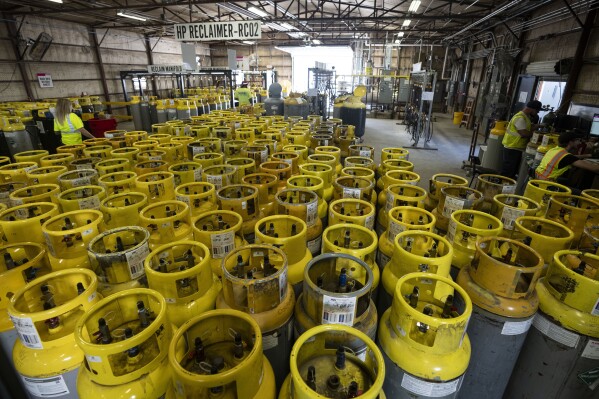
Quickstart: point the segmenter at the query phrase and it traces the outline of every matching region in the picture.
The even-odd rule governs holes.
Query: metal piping
[[[501,7],[500,8],[484,17],[468,26],[454,34],[446,38],[446,40],[449,40],[465,32],[466,32],[472,28],[477,26],[491,18],[513,7],[514,6],[519,4],[523,0],[514,0]]]

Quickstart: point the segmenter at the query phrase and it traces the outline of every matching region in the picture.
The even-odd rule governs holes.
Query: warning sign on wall
[[[229,40],[252,40],[261,38],[261,21],[248,20],[248,21],[215,22],[203,23],[174,24],[175,35],[175,39],[179,41],[206,41]]]
[[[53,86],[51,75],[40,73],[38,74],[37,75],[38,81],[41,88],[52,88]]]

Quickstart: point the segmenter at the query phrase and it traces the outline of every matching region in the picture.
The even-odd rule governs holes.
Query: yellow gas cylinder
[[[312,258],[312,254],[307,247],[307,225],[303,220],[297,217],[289,215],[276,215],[261,219],[255,227],[255,240],[257,244],[266,244],[275,246],[283,251],[287,259],[287,278],[296,295],[301,292],[304,269],[306,265]]]
[[[155,291],[147,289],[136,289],[121,292],[104,299],[87,311],[76,325],[74,336],[76,342],[85,355],[85,361],[79,371],[77,382],[77,389],[80,398],[167,398],[172,397],[172,382],[167,353],[172,335],[172,328],[169,322],[171,318],[167,314],[168,308],[162,295]]]
[[[125,139],[126,137],[127,146],[129,147],[134,146],[135,143],[137,143],[148,140],[148,133],[144,131],[129,131],[124,134]]]
[[[223,142],[223,153],[227,161],[232,160],[238,158],[244,158],[241,152],[244,147],[248,146],[248,142],[244,140],[230,140]]]
[[[351,157],[347,157],[344,162],[344,167],[363,167],[371,169],[376,172],[376,166],[373,160],[369,158],[365,157],[359,157],[353,156]]]
[[[148,137],[152,140],[158,141],[159,145],[158,146],[159,149],[161,145],[170,143],[173,136],[172,136],[168,131],[164,133],[160,133],[152,134]]]
[[[329,165],[318,163],[305,163],[299,166],[301,175],[320,177],[323,182],[323,200],[328,202],[332,199],[333,193],[333,187],[332,185],[334,173],[334,169]]]
[[[225,140],[232,140],[233,138],[233,132],[232,128],[228,127],[216,127],[212,129],[213,138],[214,137],[224,141]]]
[[[234,179],[234,183],[238,184],[243,182],[243,178],[248,175],[256,173],[256,165],[254,160],[250,158],[240,157],[236,157],[238,158],[227,159],[226,164],[236,167],[236,175]]]
[[[72,161],[69,165],[69,169],[71,170],[94,169],[95,169],[95,165],[102,160],[102,158],[96,157],[85,157],[81,158],[78,158]]]
[[[30,184],[34,185],[37,184],[58,184],[58,177],[64,173],[66,173],[68,170],[66,166],[58,165],[56,166],[45,166],[37,168],[32,170],[26,174],[28,178]]]
[[[48,274],[51,270],[46,257],[46,251],[42,245],[30,242],[28,243],[17,243],[0,246],[0,278],[2,282],[0,285],[0,297],[5,298],[11,297],[29,282],[40,276]],[[16,340],[18,336],[13,324],[9,317],[7,310],[10,300],[4,300],[0,302],[0,348],[9,360],[9,365],[5,364],[4,367],[14,367],[11,354]]]
[[[449,219],[452,213],[457,210],[466,209],[480,210],[483,202],[483,194],[479,191],[461,186],[446,186],[441,189],[441,196],[437,206],[432,212],[437,218],[436,227],[437,231],[447,232],[448,230]]]
[[[385,161],[390,159],[409,160],[409,151],[403,148],[399,147],[387,147],[381,149],[381,153],[380,157],[381,161],[381,165]]]
[[[265,139],[256,139],[253,144],[256,146],[266,146],[268,150],[269,157],[274,153],[277,151],[277,143],[275,140],[267,139],[263,138]]]
[[[469,184],[468,180],[462,177],[456,175],[448,174],[435,174],[429,181],[429,193],[425,207],[427,210],[431,211],[436,208],[441,197],[441,188],[448,186],[462,186],[467,187]]]
[[[101,226],[101,231],[122,227],[139,225],[139,211],[147,206],[147,198],[145,194],[136,192],[123,192],[125,193],[114,194],[107,197],[100,203],[100,210],[103,215]]]
[[[557,193],[567,194],[571,194],[571,189],[563,185],[553,182],[545,180],[529,180],[526,186],[523,196],[536,202],[542,207],[536,215],[541,217],[544,216],[551,196]]]
[[[182,184],[185,184],[197,182],[201,182],[202,178],[202,168],[199,163],[190,161],[184,162],[178,162],[169,166],[168,171],[174,175],[174,182],[176,187]]]
[[[103,159],[103,160],[108,158],[112,155],[110,154],[113,149],[114,148],[110,145],[99,145],[95,146],[92,146],[84,148],[83,150],[85,157],[97,157]]]
[[[100,177],[107,174],[120,172],[131,171],[132,166],[128,159],[124,158],[112,158],[96,163],[96,169]]]
[[[115,149],[125,148],[127,144],[126,139],[123,134],[123,136],[118,136],[111,138],[109,138],[108,144],[109,144]],[[128,147],[131,148],[133,147]],[[111,154],[112,156],[112,151]]]
[[[168,168],[169,164],[165,161],[159,160],[148,160],[146,161],[141,161],[135,164],[133,169],[138,176],[142,176],[148,174],[159,172],[166,172]]]
[[[220,139],[216,137],[211,137],[207,138],[203,138],[199,139],[194,142],[200,145],[200,150],[203,146],[204,150],[199,152],[206,152],[211,153],[209,152],[217,153],[222,151],[222,144],[221,139]]]
[[[247,313],[257,322],[261,329],[264,354],[273,367],[277,386],[281,385],[288,372],[289,357],[293,336],[293,313],[295,302],[295,295],[288,280],[288,270],[287,259],[283,250],[271,245],[257,244],[253,244],[231,251],[223,261],[223,289],[216,302],[217,309],[233,309]],[[243,298],[238,294],[244,292]]]
[[[132,142],[129,146],[131,146],[135,148],[138,148],[141,152],[146,151],[156,150],[159,143],[157,140],[152,140],[140,139],[142,140]]]
[[[0,156],[0,166],[1,166],[12,163],[10,157],[6,156]],[[40,165],[41,167],[41,163],[40,161]],[[44,156],[43,158],[45,158]]]
[[[216,197],[216,191],[213,184],[204,182],[196,182],[194,183],[188,183],[180,185],[175,189],[176,199],[189,205],[192,218],[206,212],[212,211],[218,209]]]
[[[299,337],[292,349],[290,363],[291,373],[284,383],[279,394],[279,399],[297,398],[302,399],[336,397],[336,393],[341,392],[348,397],[359,397],[363,399],[386,399],[383,390],[383,383],[385,379],[385,364],[381,352],[371,338],[355,328],[342,325],[321,325],[311,329]],[[353,347],[365,348],[362,356],[356,356]]]
[[[493,203],[493,198],[499,194],[515,194],[516,186],[517,182],[514,180],[503,176],[490,174],[482,174],[478,176],[476,188],[479,191],[483,193],[483,202],[481,210],[488,212],[491,210]]]
[[[283,140],[283,136],[282,129],[268,128],[270,129],[265,130],[262,134],[266,141],[267,140],[271,140],[277,143],[277,147],[281,144]]]
[[[453,248],[447,239],[431,232],[420,230],[406,230],[396,235],[394,241],[394,248],[392,257],[383,270],[382,276],[383,288],[379,294],[378,307],[379,314],[383,312],[391,305],[398,279],[407,274],[417,272],[435,273],[440,276],[449,277],[453,255]]]
[[[359,138],[352,135],[341,134],[339,135],[334,135],[333,140],[334,143],[339,146],[342,158],[350,156],[359,156],[355,149],[353,150],[354,155],[350,155],[350,147],[356,146],[359,142]],[[365,154],[367,152],[362,152]]]
[[[75,155],[71,153],[56,153],[58,154],[53,154],[45,156],[40,159],[40,167],[53,166],[67,166],[75,159]]]
[[[464,265],[456,279],[457,283],[467,292],[473,303],[473,313],[468,325],[468,331],[473,351],[473,355],[460,392],[465,397],[477,396],[480,392],[490,396],[504,391],[538,307],[538,298],[535,288],[543,267],[543,260],[539,254],[531,248],[520,242],[501,237],[483,237],[476,244],[476,254],[471,265]]]
[[[0,179],[4,182],[22,182],[26,184],[28,183],[27,173],[39,167],[36,162],[19,162],[1,166],[0,167]]]
[[[48,220],[41,226],[44,235],[46,246],[48,250],[48,259],[53,270],[60,270],[70,268],[91,268],[90,262],[87,252],[87,246],[100,232],[100,228],[103,221],[103,216],[102,212],[95,210],[79,210],[60,214]]]
[[[280,190],[286,187],[287,180],[291,177],[292,173],[292,166],[286,162],[280,161],[268,161],[262,163],[259,167],[259,172],[269,174],[277,177],[277,183],[276,189]]]
[[[329,210],[328,225],[331,226],[344,223],[360,225],[370,230],[373,230],[376,213],[375,211],[375,207],[372,203],[359,199],[338,199],[330,203]]]
[[[14,206],[30,203],[39,202],[52,202],[58,204],[58,196],[60,192],[60,187],[56,184],[37,184],[32,186],[26,187],[16,190],[9,194],[10,203]]]
[[[362,226],[346,223],[330,225],[325,229],[322,235],[322,253],[344,253],[353,256],[362,260],[371,268],[373,274],[372,289],[372,295],[375,299],[380,280],[380,270],[376,262],[376,252],[378,245],[378,238],[373,231]]]
[[[139,224],[150,232],[149,245],[152,250],[156,249],[158,246],[181,240],[190,240],[193,236],[193,232],[191,226],[191,215],[189,206],[181,201],[171,200],[152,203],[141,210],[139,214]]]
[[[323,225],[318,213],[318,198],[317,194],[310,190],[298,188],[283,189],[275,196],[278,206],[277,214],[288,215],[293,216],[305,221],[307,227],[306,236],[307,241],[306,246],[313,256],[319,255],[321,249]]]
[[[119,129],[121,130],[109,130],[105,132],[104,133],[104,137],[110,139],[108,140],[115,138],[125,138],[125,133],[127,133],[127,131],[125,130]]]
[[[127,171],[123,172],[119,172],[111,173],[98,177],[98,185],[102,187],[106,190],[106,194],[109,195],[128,192],[135,190],[135,180],[137,176],[136,172]]]
[[[405,184],[416,185],[420,182],[420,177],[417,173],[406,170],[388,170],[380,179],[381,183],[380,185],[383,191],[389,186],[395,184]]]
[[[43,203],[31,203],[15,206],[0,212],[0,225],[1,239],[3,243],[35,242],[43,245],[45,242],[41,226],[48,219],[59,214],[59,206],[52,203],[45,202]]]
[[[456,397],[469,363],[471,352],[471,346],[466,330],[472,311],[472,303],[465,290],[448,278],[438,274],[426,273],[411,273],[400,278],[393,290],[394,294],[392,307],[382,315],[378,334],[378,341],[385,359],[386,369],[386,377],[383,387],[389,398],[412,397],[435,397],[434,392],[441,392],[444,397]],[[459,308],[451,306],[452,301],[461,305]]]
[[[76,323],[86,311],[94,305],[99,299],[97,292],[97,279],[92,271],[84,269],[70,269],[51,273],[33,280],[14,294],[8,308],[8,313],[15,326],[20,339],[16,341],[12,354],[16,370],[22,379],[30,398],[59,397],[73,399],[77,398],[76,381],[78,370],[84,359],[84,354],[76,345],[73,333]]]
[[[140,192],[146,195],[149,203],[154,203],[166,200],[173,200],[175,197],[175,192],[174,177],[173,173],[167,172],[155,172],[140,176],[135,177],[135,191]]]
[[[25,162],[35,162],[39,166],[41,166],[41,159],[50,153],[46,150],[30,150],[32,151],[27,151],[14,154],[14,158],[16,163]]]
[[[471,264],[476,251],[476,243],[484,237],[494,237],[499,236],[503,229],[503,223],[495,217],[481,211],[467,210],[457,210],[451,214],[447,234],[445,238],[449,241],[453,248],[452,271],[455,277],[461,268]]]
[[[374,159],[375,149],[374,147],[366,145],[356,144],[354,145],[350,145],[348,148],[348,156],[353,157],[364,157]]]
[[[239,214],[231,211],[217,210],[206,212],[193,219],[192,223],[193,229],[194,239],[209,248],[210,252],[210,262],[213,274],[220,278],[222,275],[222,259],[231,251],[247,244],[241,233],[241,228],[243,220]]]
[[[599,200],[596,200],[584,197],[566,194],[555,194],[549,200],[547,209],[544,218],[555,221],[567,227],[574,232],[574,238],[573,245],[577,248],[584,231],[585,227],[592,227],[598,223],[599,215]]]
[[[92,185],[85,185],[66,190],[59,194],[58,201],[63,212],[68,212],[76,210],[93,209],[99,210],[100,203],[106,196],[106,192],[103,187]]]
[[[303,129],[295,130],[297,129],[292,129],[285,134],[285,138],[288,144],[291,145],[297,145],[306,146],[307,142],[307,134],[309,134],[309,130]]]
[[[173,143],[182,143],[187,148],[189,144],[190,143],[197,139],[195,137],[187,136],[178,136],[176,137],[172,137],[170,142]],[[192,127],[190,133],[193,133],[194,129]]]
[[[581,192],[581,196],[592,199],[593,200],[599,200],[599,190],[595,189],[586,189]]]
[[[84,144],[74,144],[70,145],[66,145],[60,146],[56,149],[57,153],[64,153],[73,155],[75,159],[84,157],[83,149],[86,147]]]
[[[377,321],[377,314],[375,305],[371,298],[373,279],[372,269],[363,260],[344,253],[325,253],[311,260],[305,268],[303,289],[296,302],[294,315],[295,319],[294,327],[296,338],[305,332],[321,324],[333,324],[354,327],[372,339],[376,335]],[[361,357],[367,348],[358,344],[349,346],[356,356]]]
[[[94,169],[90,168],[91,169],[84,169],[74,170],[61,174],[58,178],[58,183],[62,190],[66,190],[82,186],[97,185],[98,181],[98,171]]]
[[[377,170],[377,174],[380,176],[377,181],[377,190],[384,190],[384,182],[383,178],[387,172],[396,170],[401,171],[406,171],[413,172],[414,168],[414,164],[409,161],[397,159],[388,159],[390,160],[383,161]]]
[[[246,141],[251,144],[254,142],[255,138],[255,129],[253,128],[246,127],[242,127],[240,128],[236,128],[234,134],[234,139],[237,140],[242,140]]]
[[[203,166],[203,181],[213,184],[218,191],[221,188],[229,185],[234,184],[236,176],[237,170],[235,166],[222,164],[218,164],[210,166]],[[198,157],[194,157],[194,160],[198,161]],[[204,153],[199,155],[205,155]]]
[[[154,123],[156,124],[152,124],[152,134],[149,136],[153,139],[155,139],[156,134],[165,134],[169,136],[169,142],[171,136],[169,130],[169,125],[165,123]]]
[[[420,187],[407,184],[394,184],[387,187],[384,192],[381,192],[378,198],[379,211],[377,216],[376,231],[379,236],[388,228],[388,214],[391,209],[398,206],[410,206],[425,209],[425,202],[427,198],[427,194],[426,190]]]
[[[321,131],[313,131],[309,137],[310,146],[310,152],[312,155],[315,151],[316,147],[323,146],[331,146],[334,144],[333,139],[333,134],[328,131],[323,132]]]
[[[217,397],[243,399],[274,399],[276,395],[276,386],[273,370],[268,360],[263,354],[263,342],[260,327],[251,316],[236,310],[222,309],[205,313],[188,321],[176,332],[169,349],[169,361],[173,374],[174,390],[177,398],[190,398]]]
[[[253,159],[256,163],[256,167],[259,167],[262,163],[267,161],[269,152],[268,151],[268,147],[264,145],[249,145],[241,149],[241,156]]]
[[[258,190],[258,201],[261,212],[263,216],[267,216],[271,215],[275,212],[276,204],[275,196],[279,187],[278,184],[278,176],[267,173],[255,173],[242,177],[241,184],[250,185]]]
[[[341,152],[339,148],[334,146],[319,146],[315,147],[314,151],[314,155],[318,155],[322,154],[334,156],[335,160],[331,166],[335,166],[335,174],[338,175],[341,173],[342,166],[341,163]],[[310,162],[320,162],[316,159],[314,159]]]
[[[111,151],[111,158],[124,158],[128,160],[131,168],[137,163],[137,156],[141,151],[140,149],[132,147],[126,147],[122,148],[115,149]]]
[[[242,216],[243,222],[241,231],[245,239],[250,243],[254,243],[254,229],[256,224],[263,216],[259,206],[258,197],[258,189],[250,185],[241,184],[237,185],[229,185],[216,190],[217,201],[219,208],[223,210],[227,210],[236,212]]]
[[[316,193],[318,200],[318,209],[317,207],[318,216],[321,220],[323,226],[327,226],[328,212],[328,203],[324,199],[324,186],[323,179],[317,176],[305,175],[297,175],[299,176],[294,176],[288,179],[287,184],[287,188],[303,188]]]
[[[493,199],[493,203],[491,209],[491,214],[497,218],[500,219],[503,224],[503,229],[502,236],[510,237],[514,229],[514,225],[517,218],[523,216],[533,216],[537,214],[540,209],[540,205],[536,202],[525,197],[512,194],[496,194]]]
[[[370,169],[366,168],[358,167],[346,167],[341,169],[340,175],[341,177],[346,176],[351,176],[364,178],[370,181],[375,182],[375,172]]]
[[[212,273],[210,251],[204,244],[192,241],[178,241],[157,247],[145,260],[144,265],[149,288],[154,289],[166,299],[170,322],[179,327],[186,321],[199,314],[214,309],[217,296],[220,292],[222,287],[220,280]]]
[[[562,250],[555,254],[545,277],[540,279],[536,287],[536,292],[539,298],[539,309],[532,324],[506,390],[506,397],[532,397],[540,391],[553,392],[559,398],[593,398],[597,393],[592,389],[596,381],[593,372],[598,360],[592,355],[599,335],[599,317],[596,310],[599,290],[599,257],[593,254],[572,250]],[[551,380],[544,379],[543,370],[559,365],[551,375]],[[520,374],[530,373],[529,378],[523,379]],[[524,386],[530,383],[535,385]]]
[[[333,192],[333,200],[348,199],[360,199],[376,205],[377,201],[377,197],[374,188],[374,181],[365,178],[352,176],[337,177],[333,184],[334,191]]]
[[[395,249],[395,237],[400,233],[407,230],[421,230],[433,232],[436,221],[436,217],[430,212],[424,209],[411,206],[400,206],[391,208],[388,212],[388,228],[382,234],[379,239],[376,261],[382,271],[392,257]]]
[[[283,151],[293,152],[299,155],[299,160],[298,164],[300,165],[307,162],[307,160],[309,153],[308,147],[305,146],[305,145],[300,145],[296,144],[292,145],[287,145],[283,147]]]
[[[147,283],[143,263],[150,252],[149,243],[150,233],[144,228],[136,226],[127,226],[106,231],[95,237],[88,246],[88,253],[92,267],[98,278],[98,291],[105,297],[127,289],[147,287]]]

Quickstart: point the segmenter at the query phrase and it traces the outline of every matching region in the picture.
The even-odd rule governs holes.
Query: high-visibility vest
[[[537,179],[554,181],[569,169],[571,165],[562,168],[558,168],[559,162],[569,153],[564,148],[560,147],[554,147],[547,152],[542,159],[540,164],[535,171],[536,177]]]
[[[82,135],[78,130],[83,127],[83,123],[77,115],[73,113],[69,113],[66,117],[64,123],[61,123],[54,119],[54,128],[55,132],[61,132],[61,140],[64,145],[82,144]]]
[[[515,126],[515,122],[519,119],[524,119],[526,124],[526,128],[529,132],[531,129],[531,122],[527,115],[524,112],[520,111],[511,119],[507,127],[506,132],[503,138],[502,143],[505,148],[516,149],[520,149],[524,150],[529,140],[529,137],[521,137],[518,132]]]

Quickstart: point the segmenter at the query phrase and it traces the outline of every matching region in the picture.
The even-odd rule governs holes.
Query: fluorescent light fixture
[[[254,6],[252,6],[248,8],[248,12],[249,11],[261,17],[266,17],[270,14],[268,14],[262,10]]]
[[[146,21],[146,18],[139,16],[131,14],[126,13],[123,11],[118,11],[117,14],[117,16],[119,16],[136,20],[142,21]]]
[[[294,19],[298,18],[295,15],[287,11],[286,8],[283,7],[273,1],[272,1],[269,0],[264,2],[275,8],[284,15],[290,18]]]
[[[64,2],[61,0],[48,0],[48,1],[56,3],[58,3],[62,4]]]
[[[395,42],[395,44],[398,44],[402,42],[398,39],[396,39]]]
[[[287,36],[288,35],[294,38],[299,39],[307,35],[305,34],[307,33],[299,32],[287,32]]]
[[[418,9],[421,3],[421,1],[419,0],[413,0],[410,5],[408,11],[409,12],[413,12],[413,13],[417,12]]]
[[[252,45],[256,43],[252,41],[242,41],[243,44]]]
[[[288,23],[287,23],[284,22],[279,24],[281,27],[287,30],[297,30],[297,28],[293,26]]]
[[[258,15],[239,6],[235,4],[231,3],[217,3],[217,6],[221,7],[233,12],[237,13],[241,15],[252,19],[259,18],[259,15]]]
[[[311,42],[314,44],[319,45],[323,43],[320,41],[321,40],[315,39]]]
[[[403,37],[404,36],[404,32],[403,31],[399,31],[401,32],[398,32],[397,36],[399,37]]]
[[[408,20],[404,20],[402,26],[405,27],[409,26],[411,22],[411,20],[407,19]]]

